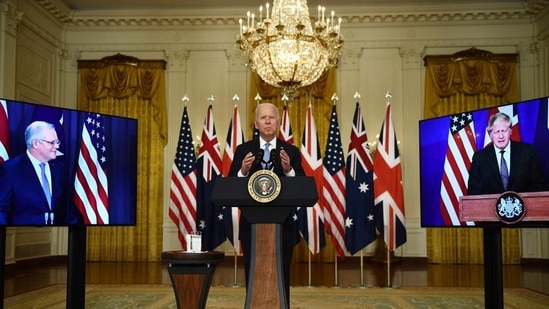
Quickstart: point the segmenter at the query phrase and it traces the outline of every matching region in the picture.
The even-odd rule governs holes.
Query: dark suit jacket
[[[67,225],[67,200],[66,196],[67,184],[67,176],[63,165],[55,160],[49,162],[51,172],[52,190],[52,210],[49,209],[45,195],[40,182],[33,166],[26,153],[24,153],[16,157],[10,159],[0,165],[0,225],[29,226],[38,226],[46,224],[44,213],[54,212],[54,220],[53,225]]]
[[[282,254],[285,290],[286,290],[287,302],[289,298],[290,264],[292,255],[293,247],[298,238],[297,231],[297,222],[290,216],[282,225]],[[256,155],[260,147],[259,140],[252,140],[238,146],[235,152],[229,173],[229,177],[233,177],[237,176],[242,164],[244,157],[250,152]],[[242,247],[244,256],[246,284],[248,284],[249,269],[251,248],[251,226],[243,215],[240,221],[240,238],[242,242]],[[283,148],[288,154],[290,158],[290,162],[295,172],[296,176],[305,176],[301,163],[301,156],[298,148],[277,138],[277,149]],[[273,172],[281,177],[285,177],[280,161],[280,159],[273,164]],[[248,175],[249,177],[262,168],[261,164],[254,163],[251,168]]]
[[[233,162],[230,168],[229,176],[237,176],[239,170],[240,170],[243,159],[250,152],[256,155],[260,147],[259,140],[252,140],[238,146],[233,157]],[[297,176],[305,176],[301,163],[301,156],[299,151],[296,147],[277,138],[277,150],[283,148],[289,155],[291,164]],[[273,172],[279,176],[285,176],[279,159],[274,165]],[[261,164],[253,164],[248,175],[249,176],[262,168]]]
[[[468,195],[491,194],[502,193],[506,191],[525,192],[547,191],[548,187],[544,176],[542,167],[536,151],[530,144],[511,141],[511,160],[507,190],[504,189],[501,179],[498,164],[498,158],[494,150],[494,146],[490,145],[479,151],[474,154],[469,172],[468,191]]]

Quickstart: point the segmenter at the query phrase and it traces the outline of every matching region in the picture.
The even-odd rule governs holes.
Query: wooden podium
[[[166,251],[162,253],[162,261],[168,263],[168,270],[171,280],[176,298],[177,309],[181,309],[186,308],[190,309],[205,308],[211,283],[216,266],[224,259],[224,252],[210,251],[197,253],[180,251]]]
[[[269,309],[278,308],[288,309],[287,298],[284,286],[284,281],[290,278],[284,278],[282,262],[282,244],[281,225],[289,215],[295,211],[296,207],[309,207],[314,205],[318,199],[318,195],[313,177],[304,177],[281,177],[280,193],[275,199],[267,203],[260,203],[253,199],[248,192],[248,178],[240,177],[217,178],[212,195],[212,201],[218,205],[239,207],[246,218],[251,224],[252,233],[251,256],[249,276],[247,286],[245,308],[265,308]]]
[[[497,205],[500,197],[507,193],[499,194],[475,195],[460,197],[459,205],[460,209],[459,213],[461,222],[474,222],[476,227],[483,227],[484,255],[484,274],[485,308],[504,309],[503,292],[503,284],[502,247],[501,228],[510,227],[514,228],[521,227],[545,227],[549,226],[549,192],[530,192],[528,193],[516,193],[522,198],[525,213],[520,221],[512,224],[502,222],[497,215]]]

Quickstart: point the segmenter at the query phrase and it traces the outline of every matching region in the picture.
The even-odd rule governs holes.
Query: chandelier
[[[265,4],[265,13],[262,6],[259,7],[259,15],[247,12],[247,21],[239,20],[240,32],[237,38],[237,43],[243,55],[247,65],[267,83],[273,86],[283,88],[287,91],[292,92],[296,89],[314,83],[326,69],[336,66],[341,52],[343,41],[340,31],[341,19],[335,20],[335,13],[332,11],[329,17],[325,16],[325,7],[319,6],[317,18],[312,28],[306,0],[274,0],[272,10],[270,10],[269,2]]]

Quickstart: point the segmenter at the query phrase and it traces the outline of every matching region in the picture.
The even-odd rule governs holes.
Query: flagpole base
[[[377,235],[376,240],[376,247],[374,256],[370,259],[371,262],[382,263],[387,263],[388,260],[391,264],[392,263],[400,262],[400,258],[395,256],[393,251],[389,253],[389,258],[387,257],[388,251],[383,239],[380,235]]]

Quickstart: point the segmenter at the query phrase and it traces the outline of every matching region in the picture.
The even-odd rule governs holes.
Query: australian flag
[[[365,247],[376,239],[374,214],[373,179],[373,161],[371,155],[366,132],[361,112],[359,103],[356,103],[350,140],[346,164],[347,168],[346,181],[346,245],[349,252],[353,255]]]

